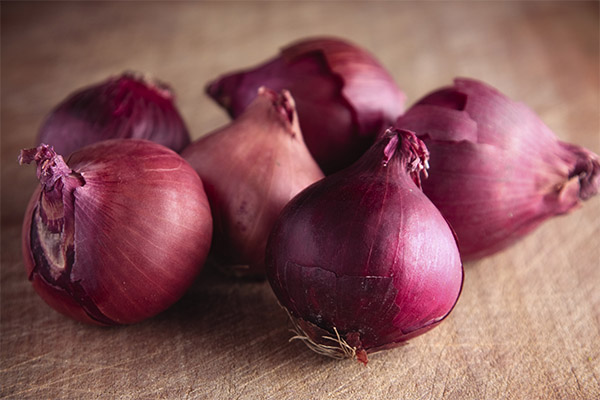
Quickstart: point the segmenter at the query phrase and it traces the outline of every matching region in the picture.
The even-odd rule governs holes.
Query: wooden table
[[[478,77],[531,106],[560,138],[600,152],[599,8],[597,2],[240,2],[2,3],[1,49],[2,203],[1,339],[0,397],[15,399],[437,399],[596,399],[600,397],[600,196],[572,214],[549,221],[524,240],[503,253],[465,266],[465,287],[456,309],[440,327],[400,348],[372,356],[368,366],[328,359],[314,354],[299,342],[288,343],[289,325],[266,282],[239,282],[207,271],[177,305],[153,319],[128,327],[102,328],[75,323],[50,309],[34,292],[25,274],[20,253],[20,226],[27,201],[37,183],[33,167],[19,167],[15,160],[20,148],[32,146],[38,129],[48,111],[71,91],[127,69],[146,71],[173,85],[178,95],[178,104],[195,138],[227,122],[226,114],[202,93],[205,83],[222,72],[258,63],[292,40],[309,35],[328,34],[345,37],[371,50],[390,70],[411,101],[458,76]]]

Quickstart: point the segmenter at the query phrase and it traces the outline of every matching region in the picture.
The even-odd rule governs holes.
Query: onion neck
[[[586,200],[597,194],[600,188],[600,159],[598,155],[580,146],[564,142],[560,142],[560,146],[568,152],[574,159],[569,174],[568,179],[578,178],[579,190],[578,197],[582,200]]]
[[[210,83],[206,86],[205,91],[209,96],[228,112],[231,117],[234,118],[240,115],[243,110],[247,107],[250,101],[244,104],[243,107],[234,107],[233,100],[234,95],[237,89],[242,84],[243,73],[239,73],[221,77],[220,78]]]
[[[300,136],[300,130],[299,123],[296,111],[295,103],[289,91],[283,89],[280,94],[263,86],[262,86],[258,90],[258,96],[266,100],[269,108],[269,112],[272,116],[273,120],[282,126],[284,131],[292,137]]]
[[[380,159],[380,166],[387,167],[395,162],[398,162],[403,171],[408,174],[416,185],[421,189],[421,173],[423,173],[426,179],[427,176],[429,153],[424,143],[411,131],[393,128],[389,128],[373,147]]]
[[[166,84],[160,81],[149,74],[143,74],[132,71],[127,71],[118,78],[118,85],[120,90],[125,92],[132,91],[137,91],[143,94],[150,94],[164,101],[170,102],[174,101],[174,95],[172,89]]]
[[[56,153],[51,146],[43,144],[35,148],[22,150],[19,159],[20,164],[37,162],[37,175],[41,185],[41,195],[33,216],[30,235],[32,246],[37,247],[42,256],[36,257],[36,265],[34,271],[39,273],[48,281],[57,284],[62,276],[69,273],[73,262],[74,230],[74,189],[84,185],[83,177],[69,168],[62,157]]]
[[[72,172],[65,162],[61,155],[56,154],[52,146],[44,144],[42,144],[36,148],[25,149],[21,150],[18,160],[21,165],[25,164],[29,164],[35,161],[37,164],[37,176],[44,190],[48,191],[52,189],[56,182],[63,178],[68,177]]]

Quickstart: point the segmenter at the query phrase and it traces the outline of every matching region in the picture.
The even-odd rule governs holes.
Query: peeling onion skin
[[[264,276],[264,254],[268,236],[280,212],[288,201],[300,191],[324,176],[306,147],[299,127],[293,99],[287,90],[279,94],[263,86],[243,114],[229,124],[200,138],[183,151],[182,155],[198,173],[204,183],[211,206],[214,221],[213,252],[229,271],[240,276]]]
[[[270,236],[266,258],[267,277],[280,303],[289,313],[299,335],[313,350],[336,358],[353,357],[366,364],[367,353],[392,348],[437,326],[452,310],[462,289],[463,271],[455,237],[447,222],[419,188],[419,173],[427,163],[427,148],[409,131],[388,130],[355,164],[312,185],[296,196],[284,209]]]
[[[102,140],[121,138],[147,139],[163,145],[179,152],[190,143],[190,135],[182,118],[175,105],[175,98],[173,92],[166,84],[127,71],[119,76],[112,77],[100,83],[80,89],[65,99],[50,113],[39,132],[37,144],[51,144],[57,153],[67,156],[77,149]]]
[[[169,307],[181,297],[201,270],[209,250],[212,231],[212,220],[208,202],[200,179],[187,162],[173,151],[159,144],[140,139],[112,139],[88,146],[73,153],[67,163],[48,145],[22,151],[18,161],[22,163],[38,162],[38,177],[41,183],[31,199],[25,215],[22,232],[22,246],[25,268],[36,292],[54,309],[78,321],[100,325],[115,325],[135,323],[155,315]]]
[[[405,96],[385,68],[367,51],[349,42],[335,38],[315,37],[293,43],[283,48],[278,56],[255,67],[223,75],[207,85],[206,92],[234,118],[240,115],[253,99],[258,88],[263,85],[276,91],[289,90],[296,101],[301,127],[307,146],[323,171],[328,174],[348,166],[359,158],[374,141],[379,132],[394,122],[404,109]]]
[[[431,154],[430,176],[423,184],[423,191],[449,221],[457,235],[463,260],[476,260],[507,248],[551,217],[567,213],[579,207],[581,202],[597,194],[600,183],[600,164],[598,156],[585,148],[560,141],[535,113],[523,104],[511,100],[497,90],[479,81],[467,79],[456,79],[453,86],[437,90],[426,96],[409,109],[396,123],[397,128],[413,130],[426,144]]]

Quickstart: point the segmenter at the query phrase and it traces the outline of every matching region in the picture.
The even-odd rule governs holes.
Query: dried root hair
[[[366,354],[363,350],[359,350],[355,347],[348,344],[345,339],[341,337],[336,327],[332,327],[336,337],[325,335],[321,336],[322,342],[331,342],[331,345],[317,342],[312,339],[304,330],[293,316],[288,311],[288,315],[293,327],[289,330],[295,334],[288,340],[291,342],[295,340],[299,340],[303,342],[313,351],[319,354],[336,359],[351,359],[359,361],[366,364]]]

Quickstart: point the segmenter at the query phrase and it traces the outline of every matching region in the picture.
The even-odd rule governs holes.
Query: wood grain
[[[313,353],[300,343],[288,343],[289,325],[266,282],[239,282],[206,270],[182,300],[160,316],[133,326],[113,328],[92,327],[73,322],[52,311],[34,292],[26,278],[20,255],[20,225],[27,200],[36,184],[33,167],[19,167],[15,161],[19,149],[34,144],[36,132],[49,110],[71,91],[129,68],[149,72],[174,86],[182,112],[195,138],[228,121],[226,115],[203,94],[204,83],[223,72],[257,63],[291,40],[310,35],[329,34],[346,37],[368,48],[388,67],[411,101],[458,76],[479,78],[532,107],[562,140],[574,142],[600,153],[599,3],[595,2],[209,2],[39,3],[2,2],[1,14],[1,121],[2,235],[0,313],[0,397],[12,399],[351,399],[600,399],[600,198],[594,198],[573,214],[550,221],[524,240],[503,253],[466,266],[465,289],[453,314],[438,328],[400,348],[372,356],[368,366],[326,359]]]

